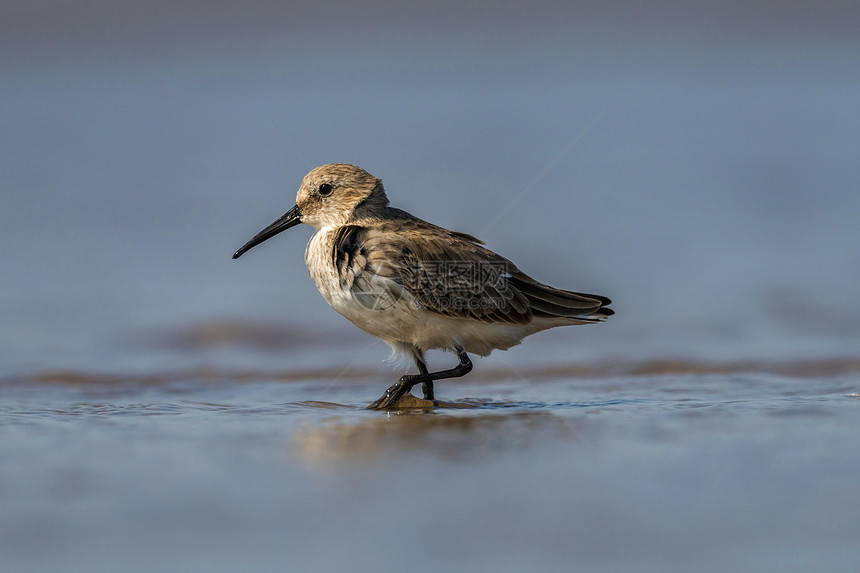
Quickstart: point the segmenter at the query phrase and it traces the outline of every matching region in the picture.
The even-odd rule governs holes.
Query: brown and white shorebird
[[[540,283],[518,269],[511,261],[487,249],[480,240],[470,235],[444,229],[390,206],[381,180],[358,167],[347,164],[329,164],[315,168],[305,176],[298,191],[295,206],[236,251],[233,258],[281,232],[304,222],[316,228],[306,247],[305,260],[309,273],[323,297],[333,308],[364,331],[386,342],[396,351],[412,358],[420,373],[404,375],[369,408],[391,408],[416,385],[421,383],[425,400],[434,400],[433,381],[463,376],[473,369],[468,353],[486,356],[494,349],[505,350],[520,343],[527,335],[558,326],[599,323],[613,314],[607,297],[561,290]],[[425,360],[425,352],[434,348],[455,352],[460,360],[455,368],[429,373]]]

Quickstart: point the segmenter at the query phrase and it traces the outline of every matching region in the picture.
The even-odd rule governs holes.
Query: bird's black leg
[[[419,383],[423,384],[437,380],[464,376],[472,370],[473,365],[464,349],[459,346],[455,348],[458,353],[459,364],[453,368],[437,372],[426,372],[426,365],[424,365],[424,371],[416,375],[403,375],[398,382],[389,387],[381,397],[370,405],[368,409],[384,409],[392,406],[414,386]]]
[[[428,379],[422,383],[423,398],[430,401],[434,401],[434,387],[432,379]],[[423,358],[416,358],[416,363],[420,374],[425,376],[429,373],[425,362],[424,362]]]

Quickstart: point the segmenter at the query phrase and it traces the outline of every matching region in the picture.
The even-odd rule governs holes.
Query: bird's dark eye
[[[319,186],[318,191],[319,195],[322,196],[330,196],[333,190],[333,186],[327,183],[324,183]]]

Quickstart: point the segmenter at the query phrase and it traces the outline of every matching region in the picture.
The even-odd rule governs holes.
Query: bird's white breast
[[[333,228],[324,228],[314,232],[307,245],[305,252],[305,261],[310,275],[322,295],[331,306],[336,308],[334,300],[339,296],[340,287],[336,269],[332,260],[332,251],[337,230]]]
[[[310,275],[322,295],[332,308],[363,330],[387,342],[407,341],[415,329],[419,309],[406,300],[395,299],[390,304],[374,305],[361,298],[361,293],[356,293],[347,282],[341,280],[334,262],[333,254],[334,244],[338,229],[334,227],[320,229],[312,236],[306,248],[305,259]],[[377,279],[384,282],[390,279]],[[380,289],[385,290],[382,284]]]

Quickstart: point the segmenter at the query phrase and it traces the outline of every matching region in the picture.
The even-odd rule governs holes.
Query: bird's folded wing
[[[387,228],[383,226],[366,227],[358,225],[346,226],[340,230],[333,249],[333,261],[340,277],[341,287],[347,289],[365,305],[380,309],[402,300],[447,316],[502,323],[527,323],[534,317],[586,317],[596,313],[595,321],[612,313],[600,306],[610,302],[603,297],[569,292],[543,285],[519,270],[513,263],[482,246],[471,236],[453,232],[420,221],[412,227]]]

